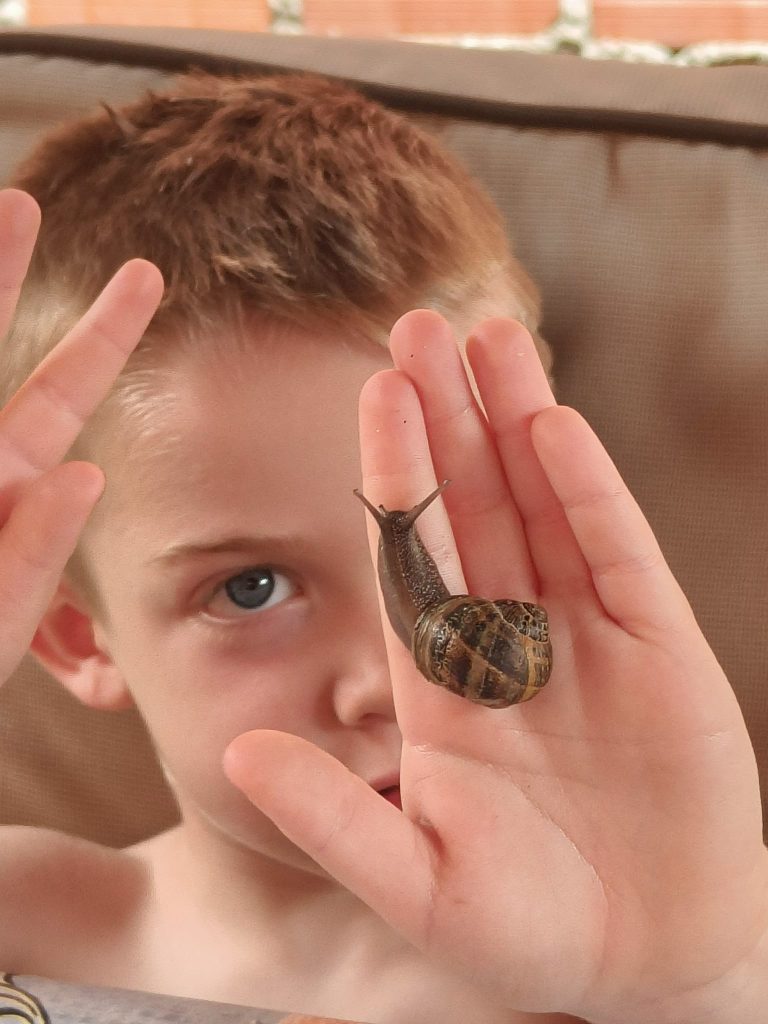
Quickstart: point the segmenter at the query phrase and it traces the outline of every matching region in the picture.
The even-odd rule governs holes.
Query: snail
[[[450,482],[446,481],[409,511],[386,510],[382,505],[376,507],[356,488],[353,493],[361,500],[377,522],[381,532],[378,554],[378,573],[386,612],[395,633],[412,653],[418,670],[429,680],[470,701],[491,708],[504,708],[533,698],[548,681],[553,663],[547,613],[539,605],[511,600],[493,601],[468,595],[451,595],[414,527],[417,519]]]

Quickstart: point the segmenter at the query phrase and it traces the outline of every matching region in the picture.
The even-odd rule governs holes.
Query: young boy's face
[[[286,841],[223,776],[222,752],[238,734],[260,727],[297,733],[330,752],[364,780],[381,785],[399,771],[400,736],[394,715],[363,508],[351,491],[360,484],[357,405],[361,385],[374,371],[392,364],[385,348],[286,331],[257,341],[252,353],[186,363],[173,373],[173,397],[157,399],[151,415],[163,429],[160,439],[137,441],[127,463],[108,455],[104,462],[109,488],[88,540],[89,561],[106,610],[94,630],[107,662],[113,663],[148,724],[185,815],[213,826],[216,832],[287,863],[319,871],[306,856]]]

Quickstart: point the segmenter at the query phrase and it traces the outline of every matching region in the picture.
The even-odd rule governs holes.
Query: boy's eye
[[[264,606],[275,590],[275,576],[269,569],[254,568],[246,571],[226,581],[224,588],[227,594],[237,606],[249,609]]]
[[[285,574],[262,566],[247,569],[227,579],[216,591],[209,602],[208,609],[214,614],[222,615],[231,614],[236,610],[243,612],[250,612],[264,610],[277,604],[289,597],[294,591],[295,587]]]

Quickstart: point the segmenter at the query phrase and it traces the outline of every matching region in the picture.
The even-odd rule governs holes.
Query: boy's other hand
[[[453,482],[442,495],[451,529],[426,512],[423,535],[452,591],[537,602],[549,612],[554,658],[552,680],[531,702],[498,711],[475,706],[425,681],[383,615],[398,723],[403,735],[400,812],[329,756],[299,738],[256,731],[238,738],[228,751],[227,772],[290,838],[419,948],[484,985],[509,1009],[564,1012],[611,1024],[753,1021],[765,1003],[768,973],[756,984],[758,957],[768,961],[768,854],[763,846],[756,762],[737,701],[647,523],[598,439],[578,413],[556,405],[529,334],[512,320],[481,323],[467,347],[486,416],[475,401],[448,325],[433,312],[415,311],[402,318],[391,333],[395,368],[373,376],[360,396],[363,491],[371,503],[408,510],[447,477]],[[370,521],[372,549],[378,545],[378,528]]]
[[[89,416],[107,394],[126,361],[143,334],[161,299],[163,286],[159,270],[145,260],[131,260],[118,271],[79,322],[47,356],[0,413],[0,631],[0,682],[6,679],[24,655],[80,533],[104,486],[101,469],[85,461],[60,464]],[[11,322],[38,233],[41,213],[34,199],[20,190],[8,189],[0,192],[0,337],[5,336]]]

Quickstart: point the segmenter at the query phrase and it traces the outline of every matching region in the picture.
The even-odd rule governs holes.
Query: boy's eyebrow
[[[233,535],[202,542],[173,544],[149,560],[147,564],[173,565],[185,560],[208,555],[227,553],[249,553],[255,550],[268,548],[272,556],[282,553],[291,548],[295,550],[296,542],[286,537],[259,535]]]

